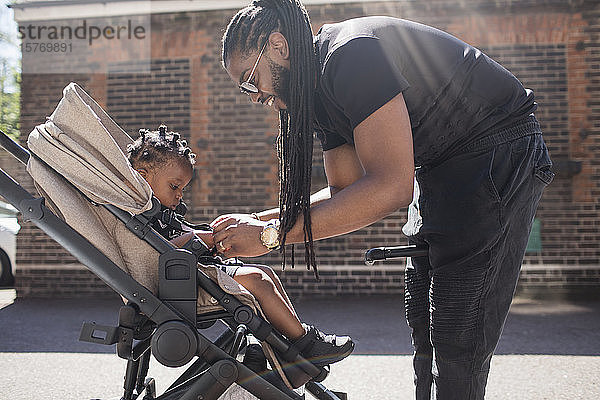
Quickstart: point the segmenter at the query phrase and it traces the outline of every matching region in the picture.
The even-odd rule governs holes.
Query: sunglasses
[[[259,93],[259,89],[252,83],[255,71],[262,56],[268,42],[267,40],[263,46],[251,71],[247,79],[242,83],[239,86],[240,91],[248,95]]]

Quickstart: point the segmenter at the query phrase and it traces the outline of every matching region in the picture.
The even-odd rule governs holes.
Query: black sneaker
[[[253,371],[258,374],[260,374],[267,370],[267,362],[266,357],[264,353],[260,344],[248,344],[244,357],[243,362],[244,366],[245,365]]]
[[[350,355],[354,349],[354,344],[349,336],[326,335],[313,326],[303,324],[307,333],[303,336],[294,342],[294,345],[304,357],[315,365],[322,367],[340,361]]]

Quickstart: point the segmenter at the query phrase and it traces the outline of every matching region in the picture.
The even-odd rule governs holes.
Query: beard
[[[267,57],[268,64],[271,72],[273,88],[274,95],[278,98],[288,107],[290,103],[290,70],[274,62],[269,58]]]

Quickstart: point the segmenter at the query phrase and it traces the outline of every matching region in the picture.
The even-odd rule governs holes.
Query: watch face
[[[278,229],[272,226],[268,226],[263,229],[261,236],[261,239],[263,243],[266,247],[275,247],[279,244],[278,241]]]
[[[274,243],[277,241],[278,237],[278,230],[272,227],[268,227],[265,231],[265,242],[270,243]]]

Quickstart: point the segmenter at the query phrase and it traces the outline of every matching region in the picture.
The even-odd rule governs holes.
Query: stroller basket
[[[60,244],[128,302],[119,312],[119,325],[114,327],[84,323],[80,339],[101,344],[117,344],[117,355],[127,360],[123,400],[135,400],[144,393],[144,399],[220,399],[235,383],[245,389],[238,398],[281,399],[304,399],[293,389],[302,386],[317,399],[346,399],[346,394],[329,391],[320,383],[327,375],[328,371],[303,358],[290,342],[257,313],[261,310],[237,295],[226,285],[225,290],[206,267],[197,264],[197,257],[189,250],[175,248],[150,227],[150,218],[156,208],[150,202],[140,214],[128,211],[125,207],[98,201],[75,185],[69,185],[80,197],[105,210],[158,254],[158,287],[154,291],[136,280],[81,233],[57,215],[51,198],[49,208],[44,197],[36,198],[10,177],[4,170],[0,169],[0,194],[21,212],[24,219],[32,222]],[[161,395],[156,397],[153,380],[146,378],[151,354],[162,364],[171,367],[182,366],[197,358],[179,378]],[[273,369],[257,373],[236,359],[247,342],[247,332],[261,341]],[[34,152],[28,152],[1,132],[0,144],[22,163],[35,162],[44,168],[53,169]],[[74,93],[101,117],[108,118],[100,107],[76,84],[71,84],[64,90],[65,98]],[[230,327],[213,342],[201,334],[201,328],[220,318]],[[199,289],[208,295],[214,305],[219,307],[206,312],[197,312]],[[61,180],[68,181],[59,173],[53,171]]]

